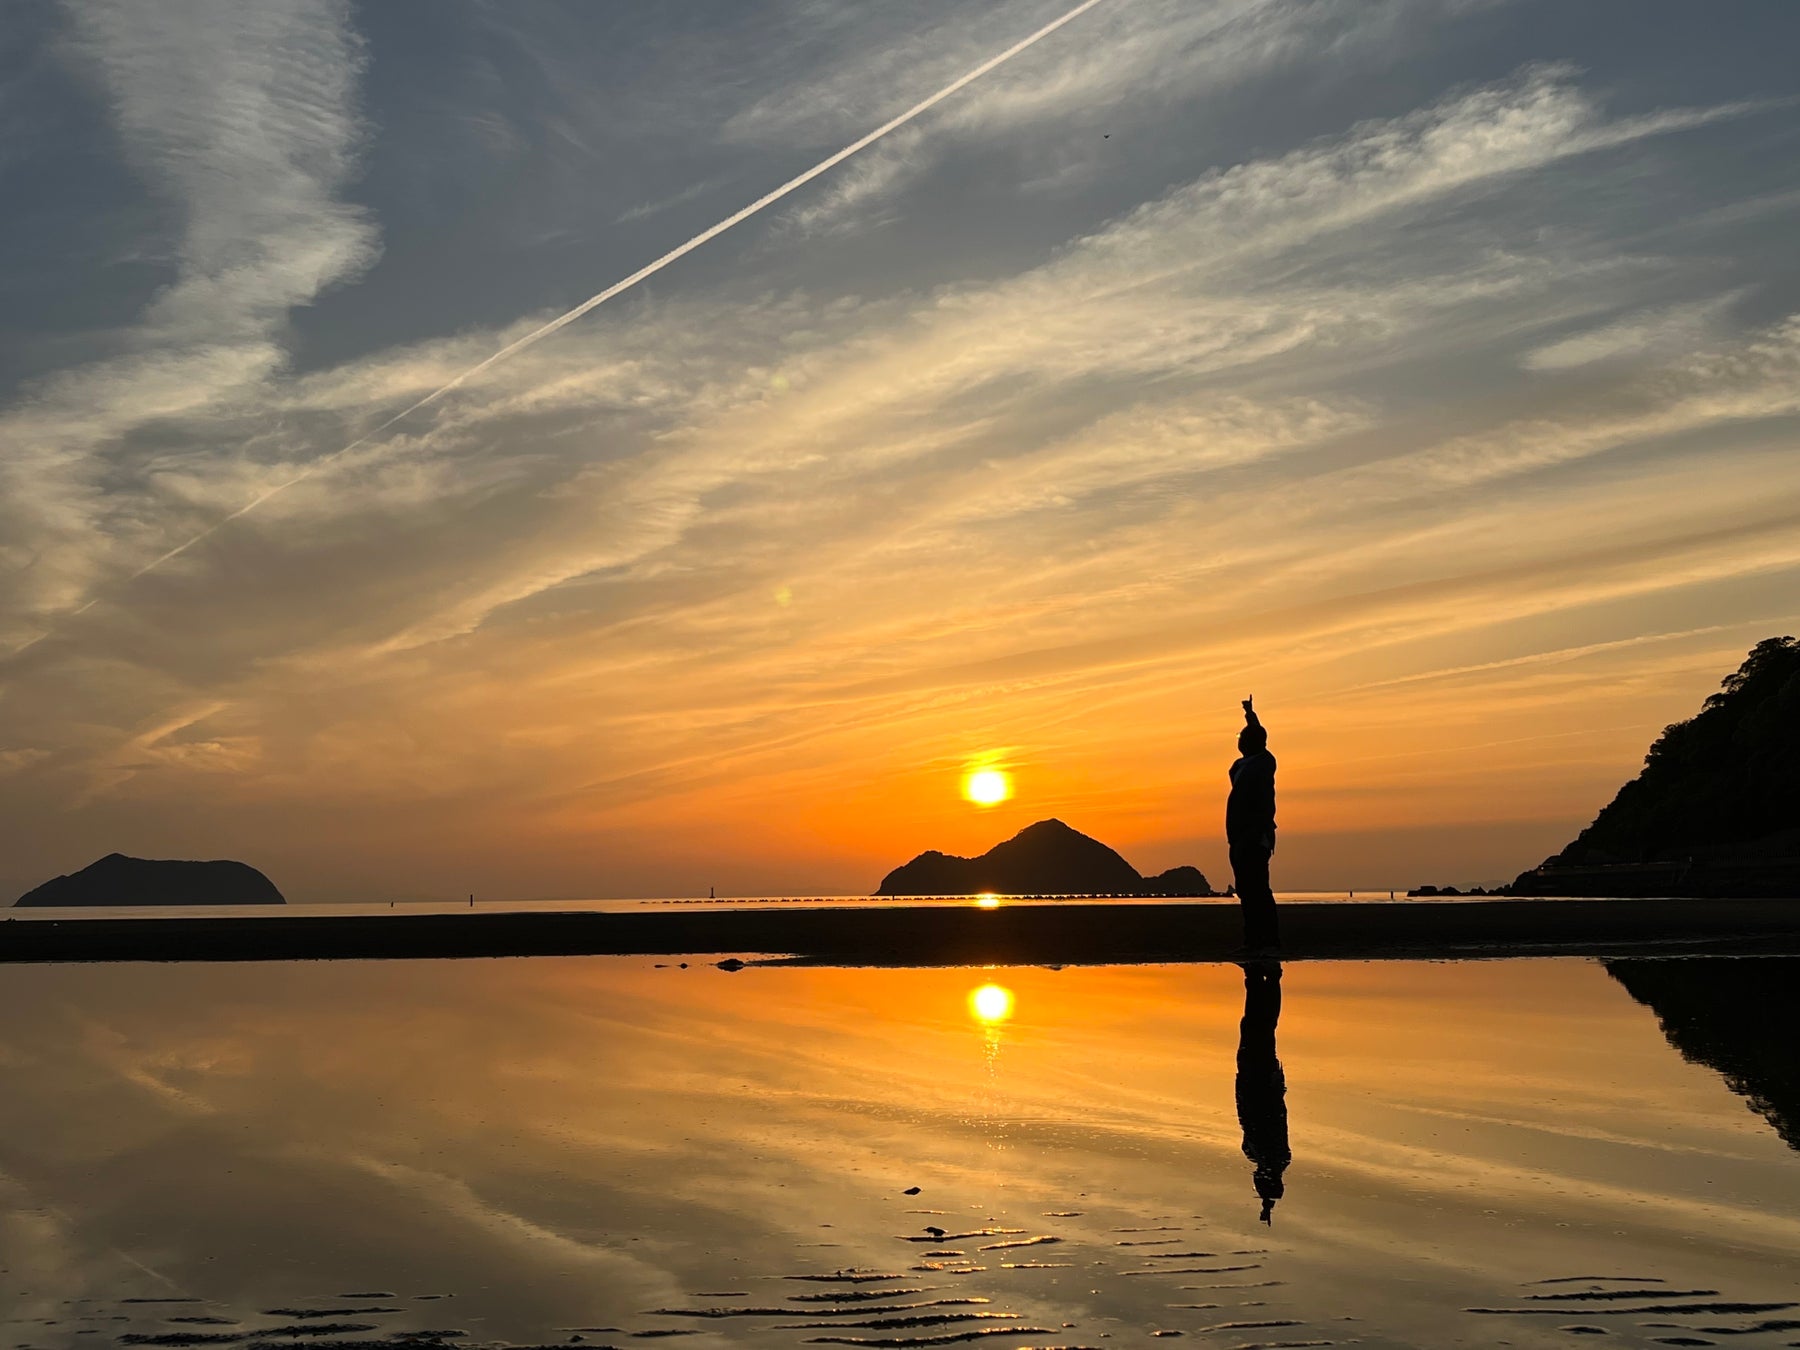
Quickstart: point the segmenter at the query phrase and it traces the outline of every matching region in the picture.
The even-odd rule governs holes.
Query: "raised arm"
[[[1244,698],[1242,703],[1247,727],[1266,732],[1262,726],[1253,706],[1253,696]]]

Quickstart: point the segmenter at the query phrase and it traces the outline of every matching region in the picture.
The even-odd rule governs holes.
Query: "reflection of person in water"
[[[1276,1051],[1276,1032],[1281,1006],[1281,968],[1278,962],[1252,963],[1245,967],[1245,1007],[1240,1029],[1235,1090],[1238,1115],[1243,1134],[1243,1153],[1254,1165],[1253,1185],[1262,1202],[1261,1219],[1269,1224],[1275,1204],[1284,1194],[1283,1173],[1290,1163],[1284,1073]]]
[[[1226,828],[1230,862],[1244,923],[1244,944],[1247,951],[1269,953],[1279,948],[1277,917],[1270,879],[1270,861],[1275,845],[1275,759],[1267,748],[1267,733],[1254,710],[1251,697],[1242,701],[1246,724],[1238,736],[1239,757],[1229,768],[1231,786],[1226,809]]]

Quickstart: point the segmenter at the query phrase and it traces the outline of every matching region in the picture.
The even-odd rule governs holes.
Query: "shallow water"
[[[0,1346],[408,1343],[407,1332],[465,1332],[464,1341],[609,1345],[682,1332],[685,1345],[1138,1345],[1175,1333],[1209,1347],[1800,1343],[1800,1159],[1777,1130],[1795,1134],[1795,961],[1308,963],[1288,966],[1271,1047],[1273,985],[1254,988],[1234,966],[884,970],[754,967],[735,973],[633,957],[491,961],[10,967],[0,990]]]

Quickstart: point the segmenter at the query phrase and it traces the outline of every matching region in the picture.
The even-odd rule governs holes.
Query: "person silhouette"
[[[1230,788],[1226,810],[1226,829],[1230,863],[1243,920],[1245,950],[1250,953],[1274,953],[1280,944],[1275,902],[1270,881],[1270,861],[1275,845],[1275,784],[1276,760],[1267,748],[1267,733],[1254,710],[1252,697],[1241,701],[1246,723],[1238,737],[1239,758],[1229,767]]]
[[[1253,1185],[1261,1203],[1260,1220],[1271,1225],[1275,1203],[1284,1196],[1283,1175],[1291,1160],[1285,1099],[1285,1075],[1276,1051],[1276,1032],[1281,1006],[1281,965],[1271,961],[1245,964],[1245,1005],[1240,1027],[1235,1094],[1238,1117],[1243,1136],[1242,1151],[1254,1167]]]

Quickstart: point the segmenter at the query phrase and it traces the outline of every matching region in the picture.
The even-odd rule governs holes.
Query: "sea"
[[[1800,1344],[1800,1079],[1794,1046],[1800,963],[1791,958],[1537,959],[906,969],[763,964],[727,971],[698,958],[555,957],[460,960],[20,965],[0,968],[0,1344],[25,1350],[112,1346],[623,1347],[671,1338],[690,1346],[1140,1347],[1172,1340],[1209,1348]]]

